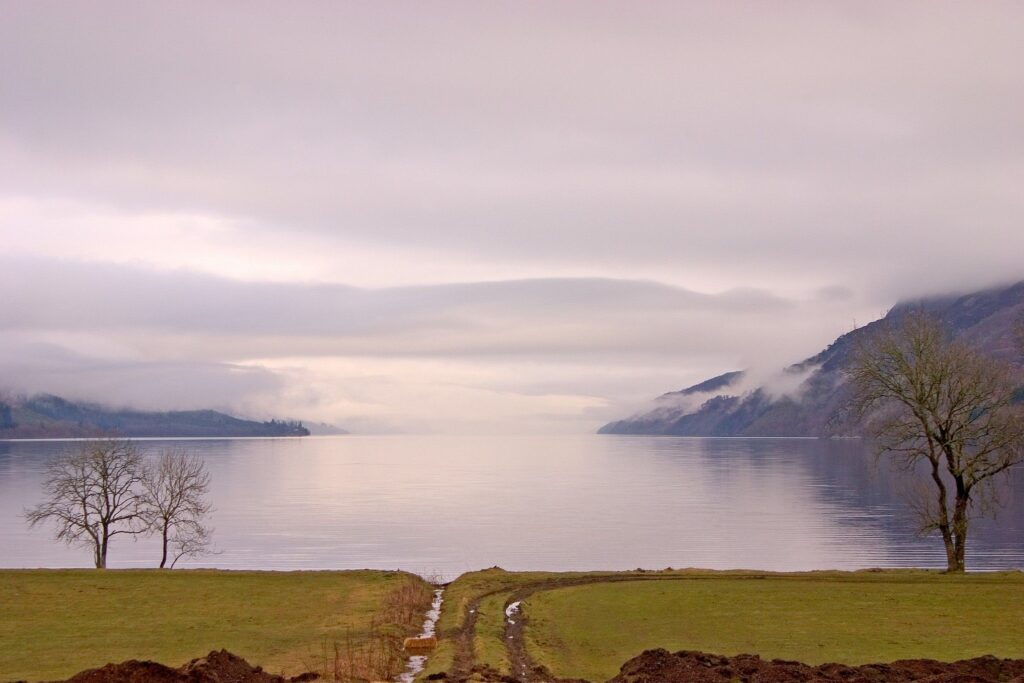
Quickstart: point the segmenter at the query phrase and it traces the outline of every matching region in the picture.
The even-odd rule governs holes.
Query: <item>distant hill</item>
[[[784,393],[766,386],[746,387],[746,374],[741,371],[727,373],[682,390],[665,394],[655,400],[655,408],[625,419],[607,424],[598,431],[604,434],[641,434],[695,436],[825,436],[833,433],[832,417],[846,400],[845,370],[849,367],[859,336],[871,333],[886,321],[897,319],[910,311],[924,309],[941,318],[955,337],[994,357],[1019,363],[1014,337],[1014,326],[1024,313],[1024,281],[1014,285],[964,295],[937,297],[898,304],[884,318],[842,336],[820,353],[784,370],[781,377],[793,378],[793,387]]]
[[[212,410],[149,412],[126,409],[110,409],[95,404],[74,402],[52,395],[0,400],[0,439],[27,438],[63,438],[114,435],[128,437],[235,437],[258,436],[306,436],[310,433],[301,422],[272,420],[265,422],[245,420]]]
[[[314,436],[323,436],[346,435],[351,433],[347,430],[329,423],[318,422],[316,423],[306,423],[305,425],[309,431],[310,434]]]

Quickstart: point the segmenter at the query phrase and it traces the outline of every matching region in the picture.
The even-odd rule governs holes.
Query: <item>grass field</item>
[[[432,596],[429,584],[406,573],[370,571],[336,572],[287,572],[28,570],[0,571],[0,680],[53,680],[113,661],[151,659],[174,666],[223,647],[270,671],[293,674],[313,668],[323,668],[325,645],[332,660],[334,642],[345,651],[362,648],[368,653],[373,644],[417,632]]]
[[[743,653],[815,663],[836,661],[853,664],[922,657],[949,661],[986,654],[1024,659],[1024,573],[954,576],[918,571],[876,573],[820,573],[765,575],[734,573],[695,573],[682,580],[592,584],[537,592],[524,603],[528,617],[527,646],[532,657],[559,676],[601,681],[613,677],[624,662],[648,648],[701,650],[728,655]]]
[[[477,617],[473,640],[474,664],[489,666],[503,674],[510,673],[506,651],[504,606],[516,591],[538,583],[602,577],[620,578],[625,574],[618,572],[509,572],[495,568],[463,574],[446,588],[444,608],[438,623],[439,645],[428,661],[422,676],[449,670],[454,660],[454,634],[463,626],[467,607],[475,601],[480,601],[476,607]]]
[[[916,657],[950,660],[986,654],[1024,658],[1024,573],[951,576],[919,571],[781,574],[689,571],[633,573],[512,573],[495,569],[465,574],[448,586],[438,629],[441,640],[423,675],[451,668],[468,606],[476,605],[471,662],[508,673],[503,607],[519,590],[537,590],[525,598],[526,644],[532,658],[559,676],[605,681],[626,661],[649,647],[702,650],[726,655],[746,652],[813,663],[839,661],[853,664]],[[291,674],[310,669],[330,670],[334,643],[341,645],[343,665],[363,655],[368,663],[374,644],[416,633],[431,599],[431,587],[417,577],[397,572],[285,572],[16,570],[0,572],[0,681],[57,679],[113,660],[152,659],[176,666],[213,649],[226,648],[271,671]],[[394,651],[383,670],[355,669],[360,678],[388,679],[402,663],[401,653]],[[595,581],[586,585],[558,586],[565,581]]]

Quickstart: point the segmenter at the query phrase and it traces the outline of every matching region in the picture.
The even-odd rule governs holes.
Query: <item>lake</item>
[[[182,446],[203,456],[211,473],[214,537],[218,554],[178,565],[242,569],[399,568],[448,579],[462,572],[496,565],[512,570],[558,570],[687,567],[786,570],[911,566],[944,567],[940,539],[917,537],[914,518],[901,497],[901,477],[875,462],[861,442],[802,439],[710,439],[586,435],[582,436],[356,436],[277,439],[141,440],[145,450]],[[49,529],[28,529],[21,512],[38,501],[45,464],[75,442],[0,442],[0,567],[89,567],[90,552],[53,542]],[[977,521],[968,548],[969,569],[1024,568],[1024,493],[1024,467],[1011,472],[998,519]],[[152,538],[135,541],[123,536],[113,539],[109,558],[111,567],[151,567],[160,559]]]

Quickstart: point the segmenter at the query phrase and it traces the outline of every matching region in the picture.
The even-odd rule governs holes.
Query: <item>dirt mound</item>
[[[288,679],[264,672],[261,667],[254,667],[245,660],[225,650],[210,652],[206,657],[195,659],[176,669],[155,662],[131,660],[81,672],[70,678],[66,683],[301,683],[319,678],[316,674],[308,673]]]
[[[798,662],[779,660],[764,660],[754,654],[726,657],[691,651],[671,653],[663,649],[647,651],[625,663],[618,674],[608,683],[729,683],[734,680],[743,683],[901,683],[913,681],[928,683],[1024,683],[1024,660],[1002,660],[989,656],[949,663],[927,660],[902,660],[886,664],[872,664],[857,666],[826,664],[814,667]]]

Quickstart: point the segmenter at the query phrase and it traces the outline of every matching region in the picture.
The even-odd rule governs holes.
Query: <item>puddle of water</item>
[[[427,638],[435,635],[436,623],[440,615],[444,589],[440,588],[434,591],[434,597],[430,608],[426,613],[422,629],[418,637]],[[414,655],[409,657],[405,671],[398,676],[396,680],[400,683],[412,683],[417,675],[422,672],[428,659],[428,655]]]
[[[514,625],[515,623],[513,618],[519,611],[521,601],[517,601],[508,605],[505,610],[505,615],[507,620],[509,624]]]

